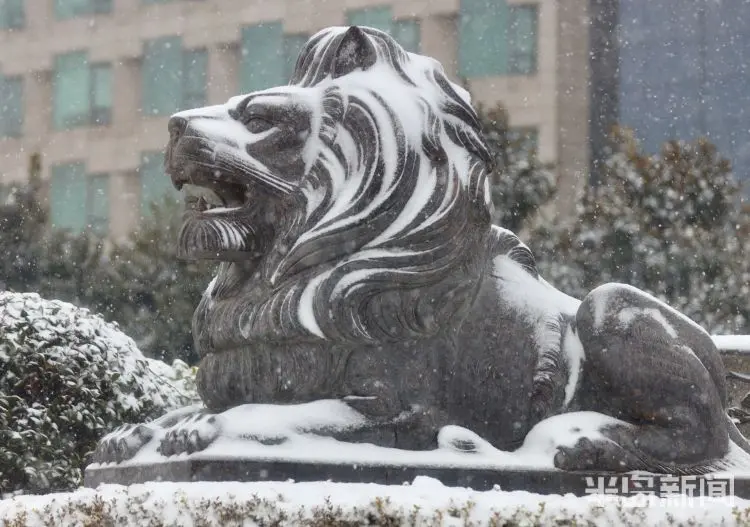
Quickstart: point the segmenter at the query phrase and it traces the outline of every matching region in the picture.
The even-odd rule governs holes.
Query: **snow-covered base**
[[[734,351],[750,353],[750,335],[715,335],[711,337],[719,350],[728,351]]]
[[[610,424],[626,424],[613,418],[594,412],[572,412],[551,417],[537,424],[527,435],[522,446],[513,452],[499,450],[472,431],[458,426],[444,426],[437,435],[438,449],[416,451],[382,447],[366,443],[349,443],[315,433],[322,430],[343,430],[360,425],[364,418],[341,400],[321,400],[297,405],[276,405],[248,404],[233,408],[213,417],[215,424],[190,416],[168,429],[157,430],[152,439],[142,447],[134,457],[118,466],[151,465],[177,460],[253,460],[343,464],[496,469],[530,469],[555,470],[554,457],[560,446],[573,447],[582,436],[592,439],[601,437],[599,430]],[[181,431],[186,435],[196,432],[204,438],[216,434],[215,440],[204,451],[167,457],[160,453],[160,444],[168,430]],[[750,456],[732,442],[729,452],[715,467],[716,471],[750,474]],[[116,463],[90,464],[87,470],[114,467]],[[466,452],[459,445],[474,444],[473,452]],[[110,437],[118,440],[118,432],[113,432]],[[175,415],[186,410],[174,410]]]
[[[419,477],[411,485],[391,486],[367,484],[267,482],[261,483],[153,483],[129,486],[104,485],[96,489],[81,489],[70,493],[41,496],[23,496],[0,501],[0,524],[32,527],[46,525],[276,525],[601,525],[750,525],[750,501],[733,498],[719,498],[689,501],[685,498],[663,499],[640,496],[622,498],[594,495],[582,497],[536,494],[496,490],[480,492],[462,488],[450,488],[431,478]]]

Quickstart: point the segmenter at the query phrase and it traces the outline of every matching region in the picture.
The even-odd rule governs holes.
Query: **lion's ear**
[[[347,30],[337,48],[335,54],[332,74],[334,78],[340,77],[349,73],[359,68],[366,70],[375,64],[377,60],[377,53],[375,48],[365,33],[358,26],[352,26]]]

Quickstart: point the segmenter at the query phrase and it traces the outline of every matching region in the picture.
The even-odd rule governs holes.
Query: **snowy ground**
[[[498,490],[478,492],[462,488],[448,488],[432,478],[419,477],[411,485],[395,486],[360,484],[272,482],[256,483],[153,483],[129,486],[105,485],[95,489],[80,489],[72,493],[41,496],[24,496],[0,501],[0,524],[18,526],[66,525],[255,525],[260,524],[307,525],[576,525],[750,525],[750,501],[733,498],[675,499],[636,497],[620,498],[597,495],[581,497],[553,495],[545,496],[522,492],[505,492]]]

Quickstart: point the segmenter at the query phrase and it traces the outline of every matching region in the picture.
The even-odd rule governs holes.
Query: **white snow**
[[[258,459],[284,461],[321,462],[337,464],[482,468],[487,469],[516,468],[555,470],[553,459],[558,446],[572,446],[582,437],[601,438],[599,431],[603,426],[615,424],[628,425],[614,418],[594,412],[571,412],[549,418],[536,425],[528,434],[520,448],[512,452],[498,450],[472,431],[456,426],[444,427],[439,433],[438,449],[415,451],[377,446],[372,444],[343,442],[327,436],[330,431],[354,428],[363,424],[365,419],[342,400],[321,400],[297,405],[241,405],[216,416],[217,434],[216,440],[204,450],[190,455],[190,459]],[[173,458],[167,458],[156,451],[167,430],[161,429],[133,458],[121,464],[129,466],[163,462]],[[723,470],[750,472],[750,456],[738,448],[732,450],[718,465]],[[189,417],[175,426],[187,431],[196,430],[204,437],[211,432],[204,420]],[[454,448],[457,442],[477,444],[476,452],[468,452]],[[264,439],[275,440],[270,443]]]
[[[649,317],[659,323],[670,337],[677,338],[678,334],[674,327],[668,322],[666,318],[660,310],[656,308],[646,308],[630,307],[619,310],[618,317],[624,327],[629,327],[639,315]]]
[[[82,489],[69,493],[40,496],[22,496],[0,501],[0,523],[16,525],[12,521],[22,519],[17,525],[32,527],[47,525],[145,525],[149,524],[191,526],[198,525],[329,525],[338,520],[341,524],[416,525],[581,525],[601,526],[642,525],[735,525],[747,520],[750,510],[750,501],[732,497],[688,498],[678,495],[662,498],[640,495],[624,498],[598,494],[576,497],[572,495],[542,495],[521,491],[504,491],[499,488],[487,491],[448,487],[430,477],[418,477],[401,485],[356,484],[325,482],[298,483],[292,482],[235,482],[151,483],[131,486],[103,485],[96,489]]]
[[[720,350],[731,351],[750,352],[750,335],[714,335],[712,338],[715,344]]]
[[[562,346],[564,355],[568,364],[569,377],[565,389],[565,393],[564,406],[567,407],[570,403],[575,393],[578,383],[583,361],[585,360],[585,351],[579,337],[569,327],[564,337]]]

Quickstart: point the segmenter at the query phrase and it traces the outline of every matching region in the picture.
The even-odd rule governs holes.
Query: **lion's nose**
[[[177,141],[184,133],[186,129],[188,124],[188,120],[182,117],[174,116],[169,119],[168,125],[168,130],[172,141]]]

